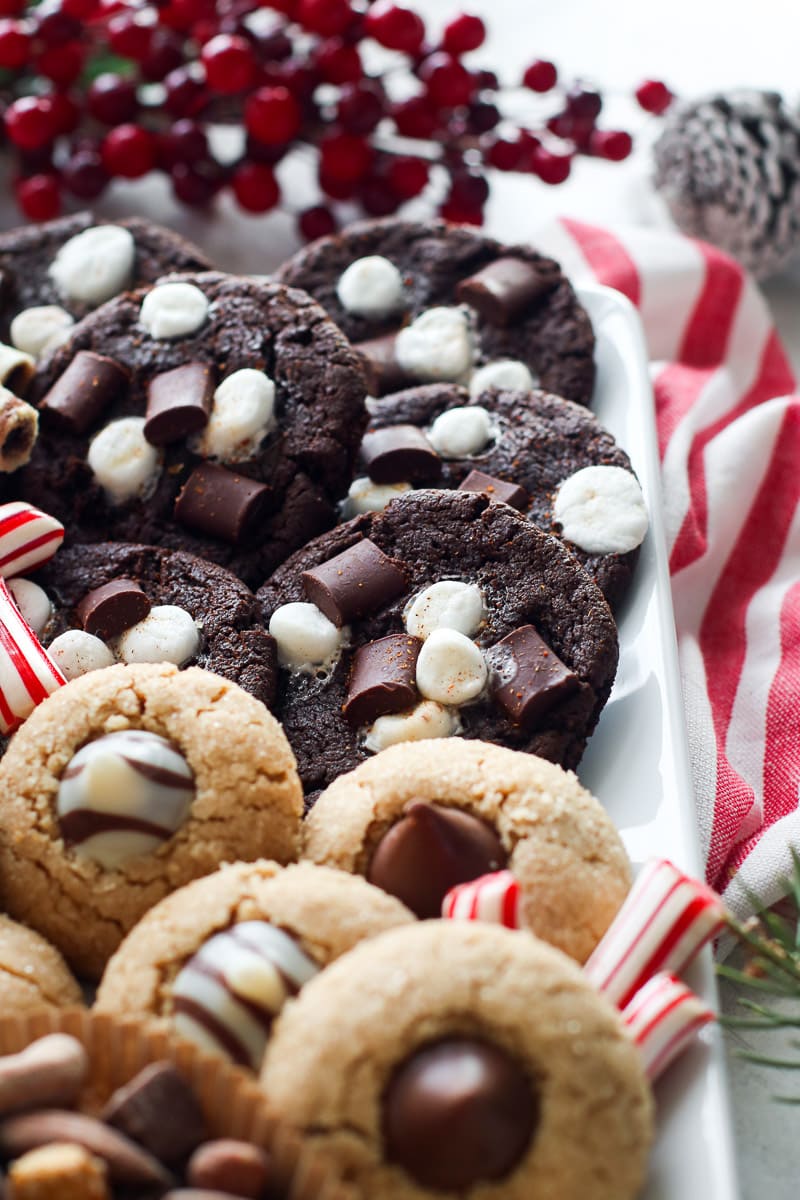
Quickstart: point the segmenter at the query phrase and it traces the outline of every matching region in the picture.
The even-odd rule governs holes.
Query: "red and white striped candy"
[[[23,502],[14,502],[0,505],[0,577],[9,578],[18,575],[42,565],[54,556],[64,538],[64,526],[54,518]]]
[[[504,870],[485,875],[467,883],[455,886],[445,896],[442,907],[443,918],[488,922],[514,929],[520,928],[519,916],[520,886],[510,871]]]
[[[666,859],[655,859],[644,866],[618,914],[583,969],[595,986],[620,1008],[624,1008],[639,989],[657,972],[680,973],[702,946],[725,926],[726,910],[720,897],[705,884],[686,875]]]
[[[47,696],[67,682],[22,617],[4,581],[0,577],[0,733],[8,734],[14,731]]]
[[[699,1029],[715,1019],[713,1011],[680,980],[671,975],[661,973],[654,976],[639,990],[622,1012],[622,1019],[642,1056],[644,1069],[650,1080],[654,1081],[687,1046]]]

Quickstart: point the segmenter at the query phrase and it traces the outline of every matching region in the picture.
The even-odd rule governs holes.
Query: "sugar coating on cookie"
[[[40,934],[5,915],[0,915],[0,1003],[4,1014],[23,1013],[43,1005],[62,1007],[82,1004],[81,989],[58,950]]]

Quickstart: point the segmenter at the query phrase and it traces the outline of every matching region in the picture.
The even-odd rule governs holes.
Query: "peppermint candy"
[[[442,907],[442,917],[448,919],[479,921],[498,924],[510,929],[521,928],[519,916],[520,888],[518,881],[508,869],[485,875],[467,883],[455,886],[445,896]]]
[[[644,1069],[652,1083],[687,1046],[701,1028],[715,1019],[713,1011],[680,980],[670,974],[660,973],[652,977],[623,1009],[621,1017],[642,1057]]]
[[[64,677],[49,657],[18,609],[5,582],[0,577],[0,733],[7,735],[14,731],[46,697],[67,682]]]
[[[0,506],[0,577],[7,578],[35,569],[50,560],[59,548],[64,538],[64,527],[56,519],[24,502],[12,502]]]

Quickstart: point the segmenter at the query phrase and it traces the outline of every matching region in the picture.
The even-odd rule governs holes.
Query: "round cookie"
[[[455,746],[447,740],[410,743],[389,748],[331,784],[320,796],[304,824],[304,859],[364,875],[374,883],[387,883],[415,912],[431,898],[429,915],[440,915],[443,896],[451,887],[494,869],[508,868],[519,882],[521,926],[583,963],[605,933],[631,886],[630,867],[622,841],[602,806],[571,773],[540,758],[472,740]],[[477,822],[484,823],[502,843],[498,862],[476,860],[477,874],[469,860],[482,834]],[[476,819],[476,828],[451,826],[447,818],[454,813]]]
[[[369,403],[370,421],[356,469],[357,477],[343,511],[348,514],[385,505],[397,485],[426,486],[486,491],[523,512],[545,531],[560,536],[600,587],[613,609],[617,606],[629,585],[648,523],[644,502],[627,454],[586,408],[540,390],[525,392],[493,388],[473,394],[453,384],[430,384],[397,392]],[[589,468],[615,468],[600,474],[622,489],[619,499],[612,492],[605,514],[589,511],[585,529],[572,521],[569,527],[575,541],[566,537],[555,510],[565,482]],[[419,447],[407,428],[397,430],[394,437],[376,437],[374,432],[399,426],[419,428],[427,436]],[[469,420],[477,414],[485,414],[486,434],[479,423]],[[497,481],[514,485],[514,490],[497,488]],[[378,488],[367,486],[370,476]]]
[[[306,793],[312,794],[392,742],[458,734],[525,750],[570,767],[576,765],[609,693],[616,670],[618,647],[615,623],[602,593],[558,540],[548,536],[506,505],[490,504],[485,496],[463,492],[420,490],[394,500],[383,512],[364,514],[320,537],[285,563],[258,593],[282,663],[275,710],[293,746]],[[332,610],[323,592],[350,583],[352,592],[341,628],[316,609],[320,603]],[[450,612],[438,602],[441,590],[455,592]],[[432,586],[437,597],[426,616],[426,598]]]
[[[3,1014],[23,1013],[43,1005],[65,1007],[82,1004],[83,998],[79,984],[72,975],[58,950],[36,932],[12,920],[7,915],[0,915],[0,1004]]]
[[[169,664],[115,665],[67,683],[40,705],[14,737],[0,765],[0,900],[8,912],[50,938],[78,973],[95,979],[121,940],[146,911],[171,891],[233,859],[268,856],[285,863],[297,857],[302,803],[293,756],[279,725],[263,705],[229,681],[195,667],[182,671]]]
[[[336,502],[348,486],[365,418],[363,373],[357,356],[320,307],[303,294],[275,284],[209,273],[170,279],[151,288],[121,295],[85,318],[62,347],[44,363],[31,384],[31,400],[39,402],[41,433],[30,464],[13,479],[16,489],[62,521],[75,541],[115,540],[160,545],[197,554],[229,568],[247,583],[259,582],[296,548],[336,521]]]
[[[401,903],[356,877],[307,863],[281,868],[276,863],[264,862],[232,864],[171,894],[140,920],[109,962],[98,991],[96,1009],[117,1014],[148,1014],[178,1027],[179,1032],[256,1069],[275,1014],[305,980],[365,939],[414,919]],[[209,995],[201,986],[197,994],[205,1009],[186,1001],[198,981],[192,978],[191,964],[198,952],[213,956],[214,947],[235,951],[227,939],[240,928],[255,922],[269,924],[272,940],[266,943],[268,960],[244,963],[251,973],[236,970],[238,963],[226,961],[225,992]],[[242,1046],[236,1034],[247,1032],[248,1018],[236,996],[237,981],[242,987],[238,995],[261,1005],[260,1028],[252,1044]],[[307,959],[305,976],[295,978],[295,987],[288,988],[297,953]],[[275,966],[281,967],[280,953],[288,954],[283,970],[283,988],[276,988],[271,978]],[[288,949],[275,934],[291,939]]]
[[[405,384],[445,379],[461,382],[476,368],[507,360],[525,364],[537,385],[582,404],[590,404],[594,382],[594,336],[589,319],[557,263],[526,245],[507,246],[468,226],[448,225],[445,221],[412,222],[388,219],[354,223],[341,233],[317,240],[288,260],[276,275],[284,282],[304,289],[317,299],[367,359],[371,395],[394,391]],[[459,307],[467,320],[467,347],[457,320],[427,317],[419,339],[399,349],[393,341],[373,341],[394,334],[429,311]],[[489,279],[475,276],[489,268],[495,273]],[[446,346],[454,352],[445,360]]]
[[[269,1100],[314,1143],[324,1148],[361,1195],[377,1200],[424,1200],[444,1193],[488,1200],[633,1200],[642,1185],[652,1133],[652,1099],[639,1057],[616,1012],[564,955],[525,933],[472,924],[429,922],[390,932],[356,948],[312,982],[278,1020],[260,1078]]]

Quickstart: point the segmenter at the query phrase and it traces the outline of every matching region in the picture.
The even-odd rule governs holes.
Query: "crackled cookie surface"
[[[230,682],[196,667],[181,671],[170,664],[116,665],[72,681],[39,706],[14,738],[0,766],[0,896],[7,911],[49,937],[78,973],[96,978],[125,934],[151,906],[182,884],[215,870],[224,861],[268,856],[285,863],[297,856],[302,803],[293,756],[280,727],[262,704]]]
[[[43,1005],[62,1007],[82,1004],[82,991],[58,950],[39,934],[4,915],[0,915],[0,1005],[4,1014],[25,1012]]]

